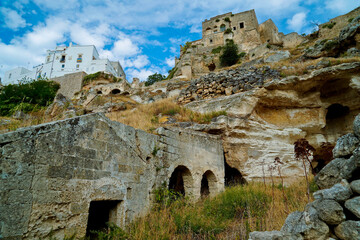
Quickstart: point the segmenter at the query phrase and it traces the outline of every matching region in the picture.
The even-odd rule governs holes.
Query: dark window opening
[[[65,63],[65,55],[62,55],[60,61],[61,63]]]
[[[97,91],[97,94],[102,94],[102,91]]]
[[[82,61],[82,54],[79,54],[77,60],[78,63],[81,63]]]
[[[346,116],[349,112],[349,107],[341,105],[336,103],[331,105],[326,109],[328,110],[326,115],[326,119],[329,120],[335,119]]]
[[[220,26],[220,30],[221,32],[225,31],[226,27],[225,24],[223,24]]]
[[[241,173],[235,168],[233,168],[227,164],[226,159],[225,162],[225,186],[231,186],[235,185],[244,184],[246,183],[246,180],[243,178]]]
[[[209,187],[209,183],[207,178],[205,174],[204,174],[201,181],[201,197],[205,197],[209,195],[210,193]]]
[[[110,200],[106,201],[94,201],[90,202],[90,204],[88,220],[86,232],[86,236],[90,237],[90,239],[93,239],[98,235],[91,232],[95,231],[102,231],[107,229],[107,223],[111,222],[112,219],[114,219],[114,214],[116,217],[116,211],[118,206],[121,201],[115,200]]]
[[[239,25],[240,29],[244,28],[244,22],[240,22]]]
[[[236,27],[233,27],[233,30],[236,30]]]
[[[214,40],[210,39],[210,43],[214,42],[212,41]]]
[[[185,196],[186,191],[185,190],[185,186],[184,182],[188,183],[187,184],[187,185],[192,184],[188,181],[190,181],[191,175],[190,171],[184,166],[178,166],[171,175],[169,183],[169,190],[172,190],[177,193],[181,195]]]
[[[214,64],[213,62],[209,64],[208,67],[209,71],[214,71],[216,68],[215,62]]]
[[[211,28],[209,26],[206,30],[207,32],[207,30],[211,30]]]
[[[113,89],[111,92],[111,94],[120,94],[121,91],[118,89]]]

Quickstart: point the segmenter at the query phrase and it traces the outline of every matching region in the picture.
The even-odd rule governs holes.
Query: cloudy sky
[[[314,22],[325,22],[338,15],[343,14],[359,6],[360,0],[215,0],[125,0],[0,0],[0,77],[3,77],[5,71],[20,66],[31,69],[35,65],[42,63],[47,49],[53,49],[58,45],[73,43],[84,45],[95,45],[102,57],[120,61],[130,81],[134,77],[138,77],[142,80],[146,80],[147,76],[156,72],[165,74],[174,66],[174,57],[179,55],[179,45],[189,41],[201,39],[201,23],[204,19],[228,12],[236,13],[254,8],[260,23],[271,17],[281,32],[288,33],[295,31],[299,33],[308,33],[312,31]]]

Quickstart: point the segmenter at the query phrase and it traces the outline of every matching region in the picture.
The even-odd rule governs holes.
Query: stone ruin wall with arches
[[[79,237],[89,235],[90,231],[104,227],[107,221],[123,227],[136,217],[147,213],[154,197],[153,192],[165,183],[167,187],[196,200],[202,196],[216,194],[224,189],[225,168],[222,141],[217,137],[202,133],[191,132],[162,128],[158,129],[157,135],[147,133],[117,122],[113,122],[101,114],[93,114],[21,129],[0,136],[0,231],[1,239],[42,239],[50,237],[61,238],[75,234]]]

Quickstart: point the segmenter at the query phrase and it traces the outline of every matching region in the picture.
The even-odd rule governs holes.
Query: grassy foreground
[[[124,230],[114,226],[110,227],[107,232],[99,233],[99,239],[132,239],[136,240],[145,239],[241,239],[247,239],[251,231],[279,230],[290,212],[298,210],[302,211],[307,202],[306,190],[306,186],[305,182],[301,182],[282,189],[281,185],[277,186],[265,186],[260,183],[250,183],[246,185],[230,187],[213,198],[204,199],[198,202],[194,203],[185,198],[170,201],[173,195],[166,189],[156,193],[156,197],[157,201],[149,214],[144,217],[138,219],[131,224]]]

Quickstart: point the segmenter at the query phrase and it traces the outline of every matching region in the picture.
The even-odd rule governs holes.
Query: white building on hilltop
[[[32,71],[22,67],[19,67],[5,72],[3,83],[9,83],[26,78],[35,79],[42,77],[49,79],[62,76],[66,74],[78,72],[82,71],[88,74],[99,72],[103,72],[111,74],[116,77],[127,79],[123,69],[118,61],[110,61],[107,59],[101,59],[94,45],[73,45],[70,43],[69,47],[63,46],[59,46],[54,50],[48,50],[45,59],[45,63],[35,66]]]

